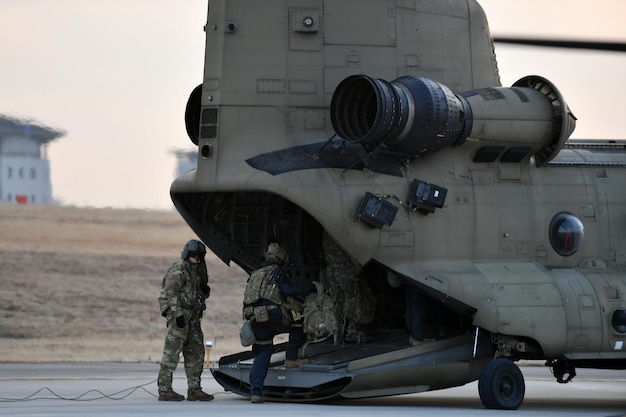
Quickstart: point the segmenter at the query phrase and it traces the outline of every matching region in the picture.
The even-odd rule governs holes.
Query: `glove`
[[[185,326],[185,320],[184,316],[180,316],[176,318],[176,324],[178,328],[184,328]]]
[[[202,286],[201,289],[202,293],[204,294],[205,298],[209,298],[210,294],[210,288],[207,284],[206,286]]]

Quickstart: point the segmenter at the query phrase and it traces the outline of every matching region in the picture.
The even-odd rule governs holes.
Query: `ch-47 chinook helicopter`
[[[364,342],[352,344],[319,343],[306,348],[310,364],[287,369],[276,354],[264,385],[268,400],[309,402],[393,395],[447,388],[478,380],[479,395],[486,408],[515,409],[522,403],[526,386],[516,360],[543,360],[560,383],[571,381],[577,368],[626,369],[626,143],[618,141],[567,141],[577,121],[558,88],[546,79],[532,74],[507,87],[501,86],[486,15],[475,0],[430,1],[426,0],[210,0],[206,27],[206,52],[203,82],[190,95],[185,116],[188,135],[198,148],[198,168],[178,177],[171,186],[171,196],[178,211],[194,231],[225,264],[235,263],[249,273],[261,264],[268,241],[276,239],[291,248],[292,274],[296,280],[316,280],[323,267],[322,237],[325,233],[355,260],[376,297],[374,318]],[[435,335],[436,341],[412,348],[404,328],[404,289],[390,285],[390,276],[419,288],[436,310],[450,318],[447,336]],[[212,373],[225,390],[248,396],[251,351],[223,357]]]

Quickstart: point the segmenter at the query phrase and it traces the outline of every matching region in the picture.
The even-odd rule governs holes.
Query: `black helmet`
[[[203,260],[205,256],[206,252],[205,245],[201,242],[197,240],[189,240],[184,246],[181,252],[181,259],[186,260],[190,256],[198,256],[199,260]]]

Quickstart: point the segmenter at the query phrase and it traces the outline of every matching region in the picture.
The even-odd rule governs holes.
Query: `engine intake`
[[[338,135],[347,141],[360,143],[369,151],[374,151],[382,144],[396,151],[408,154],[417,154],[440,149],[461,139],[467,129],[466,122],[466,107],[463,103],[463,99],[457,96],[447,87],[435,81],[423,77],[403,76],[391,82],[362,75],[353,75],[343,80],[336,89],[331,102],[331,122]]]
[[[575,128],[575,119],[557,88],[546,79],[536,76],[523,77],[510,88],[502,87],[487,88],[455,94],[443,84],[425,77],[404,76],[390,82],[363,75],[353,75],[343,80],[336,89],[331,101],[331,122],[336,133],[346,141],[359,143],[369,152],[374,152],[383,145],[390,150],[409,156],[416,156],[426,152],[439,150],[446,146],[463,144],[470,136],[481,146],[492,145],[521,146],[529,150],[528,154],[535,156],[537,166],[547,162],[555,156]]]

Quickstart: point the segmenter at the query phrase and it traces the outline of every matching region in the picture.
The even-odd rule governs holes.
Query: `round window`
[[[613,315],[612,320],[612,326],[615,331],[622,334],[626,333],[626,311],[624,310],[616,310]]]
[[[584,227],[580,220],[570,213],[564,212],[560,212],[554,216],[550,224],[550,230],[549,235],[551,244],[554,250],[561,256],[569,256],[574,254],[580,247],[582,243],[584,234]]]

